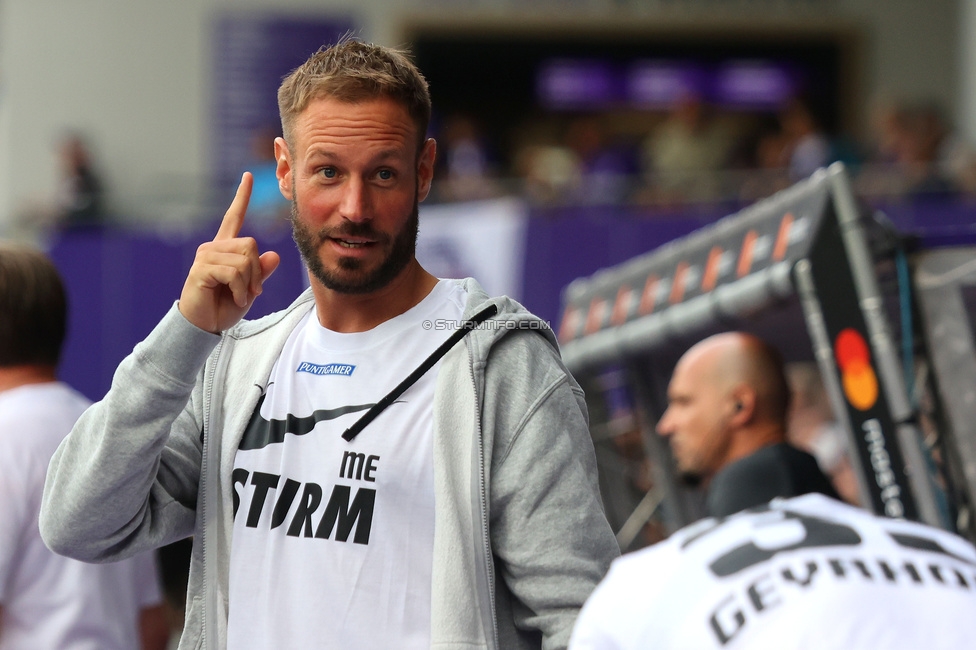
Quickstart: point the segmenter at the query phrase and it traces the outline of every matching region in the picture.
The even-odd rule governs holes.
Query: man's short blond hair
[[[404,106],[417,128],[418,152],[425,139],[431,113],[431,102],[427,82],[405,51],[374,45],[347,36],[342,38],[336,44],[322,48],[284,79],[278,91],[278,103],[284,137],[289,146],[293,146],[292,133],[295,120],[313,100],[328,97],[345,102],[354,103],[385,97],[395,100]]]

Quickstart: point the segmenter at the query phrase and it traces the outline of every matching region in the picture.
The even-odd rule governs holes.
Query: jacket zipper
[[[213,526],[207,522],[209,494],[206,484],[214,446],[211,437],[214,430],[212,396],[220,358],[220,354],[224,341],[223,336],[215,348],[213,355],[212,370],[204,393],[203,406],[205,410],[204,425],[204,447],[201,467],[200,492],[203,496],[200,515],[202,522],[201,558],[203,585],[205,595],[201,615],[201,623],[203,627],[204,649],[213,650],[217,648],[214,629],[208,614],[215,615],[217,611],[215,580],[208,575],[208,539],[213,533]]]
[[[479,482],[481,501],[482,528],[485,553],[484,557],[488,581],[488,593],[490,605],[493,636],[493,648],[498,648],[498,636],[493,565],[490,541],[488,515],[488,503],[486,491],[484,442],[480,416],[481,407],[474,370],[474,361],[468,349],[469,366],[475,402],[475,414],[479,460]]]

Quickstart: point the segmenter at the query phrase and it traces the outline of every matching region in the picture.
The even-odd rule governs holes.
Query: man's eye
[[[322,169],[321,172],[323,176],[330,179],[336,177],[337,173],[335,168],[328,167]]]
[[[391,180],[393,177],[393,171],[386,169],[379,171],[377,175],[380,180]]]

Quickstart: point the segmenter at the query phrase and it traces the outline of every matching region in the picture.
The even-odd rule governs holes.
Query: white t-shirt
[[[292,332],[271,374],[269,384],[237,452],[234,475],[235,520],[230,565],[228,647],[325,648],[348,650],[384,648],[429,649],[434,517],[433,442],[433,398],[439,364],[432,368],[349,443],[341,437],[344,431],[403,380],[453,333],[434,324],[460,320],[467,293],[454,282],[441,281],[419,305],[371,330],[359,333],[335,333],[320,326],[314,311]]]
[[[55,648],[62,650],[131,650],[139,646],[138,626],[140,610],[163,602],[153,552],[132,559],[108,564],[89,564],[58,556],[46,548],[38,531],[38,517],[42,492],[50,457],[89,403],[87,399],[63,383],[42,383],[0,392],[0,604],[4,610],[0,628],[0,650]]]
[[[878,518],[865,511],[815,493],[791,499],[775,499],[763,513],[744,512],[723,520],[707,519],[687,527],[657,545],[620,557],[582,609],[570,642],[570,650],[706,649],[949,650],[972,647],[976,638],[976,551],[968,542],[944,531],[905,521]]]

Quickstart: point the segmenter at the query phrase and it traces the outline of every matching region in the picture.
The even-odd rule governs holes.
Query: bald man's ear
[[[733,410],[732,417],[732,423],[739,425],[743,425],[749,422],[755,416],[756,404],[756,392],[746,386],[740,386],[733,390],[731,397]]]

